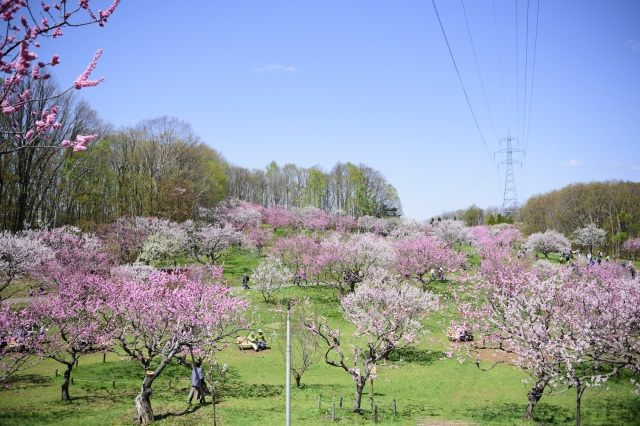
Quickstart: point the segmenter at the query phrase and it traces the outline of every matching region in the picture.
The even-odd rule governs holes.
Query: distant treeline
[[[280,168],[274,161],[263,170],[250,170],[230,164],[214,149],[202,141],[187,122],[168,117],[145,120],[134,126],[116,130],[103,122],[87,104],[68,94],[55,101],[61,107],[57,118],[61,125],[46,135],[35,134],[26,144],[26,138],[0,138],[0,146],[11,152],[0,156],[0,230],[18,231],[27,228],[53,227],[75,225],[85,229],[112,222],[123,216],[158,217],[180,222],[197,217],[199,208],[212,208],[225,198],[233,197],[267,206],[281,205],[288,208],[313,206],[329,212],[340,210],[357,218],[364,215],[383,217],[402,215],[401,205],[396,191],[379,172],[365,165],[337,164],[328,174],[318,167],[304,169],[290,163]],[[23,129],[25,134],[53,101],[26,103],[24,109],[10,118],[0,115],[0,128]],[[86,152],[50,148],[66,140],[73,140],[77,134],[100,134],[100,139],[92,142]],[[43,99],[56,90],[50,81],[31,82],[32,88]]]
[[[552,192],[531,197],[521,209],[515,220],[524,235],[556,229],[570,239],[575,230],[593,224],[597,227],[606,231],[607,247],[612,253],[618,253],[620,247],[626,240],[640,236],[640,183],[624,181],[608,181],[604,182],[576,183]],[[514,219],[502,217],[498,208],[481,209],[473,204],[470,208],[440,214],[441,219],[450,219],[454,218],[465,221],[469,226],[507,222]]]
[[[577,229],[592,224],[607,231],[608,246],[615,250],[628,238],[640,236],[640,183],[620,181],[608,181],[604,182],[577,183],[549,193],[530,198],[520,211],[518,220],[521,224],[523,232],[527,234],[553,229],[569,236]]]

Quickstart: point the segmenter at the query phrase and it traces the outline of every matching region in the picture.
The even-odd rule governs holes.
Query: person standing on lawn
[[[193,398],[198,399],[200,403],[205,403],[204,372],[200,362],[196,362],[195,366],[192,370],[191,379],[191,389],[189,395],[189,405],[191,405]]]

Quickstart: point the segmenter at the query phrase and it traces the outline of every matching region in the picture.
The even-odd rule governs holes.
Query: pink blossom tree
[[[100,227],[96,232],[99,238],[103,241],[106,251],[114,254],[121,263],[127,263],[134,262],[139,256],[143,244],[149,236],[157,233],[170,226],[170,222],[165,219],[138,217],[122,217],[112,223]]]
[[[440,241],[426,236],[421,238],[402,239],[395,242],[395,270],[403,277],[416,279],[425,291],[427,284],[430,280],[435,279],[437,271],[441,279],[448,273],[454,272],[462,267],[466,260],[465,256],[458,253],[454,253]]]
[[[330,279],[330,283],[338,288],[342,294],[355,291],[355,284],[366,278],[369,270],[374,267],[379,268],[389,268],[394,262],[394,252],[390,241],[381,236],[370,233],[347,235],[342,235],[335,233],[321,241],[321,254],[316,260],[318,267],[321,267],[326,276]]]
[[[89,351],[93,345],[101,346],[108,342],[109,338],[108,328],[103,319],[104,300],[110,290],[107,281],[99,275],[80,272],[69,272],[58,277],[58,285],[55,293],[44,298],[35,299],[27,306],[25,316],[30,319],[34,333],[38,332],[39,338],[31,342],[33,349],[40,358],[50,358],[65,366],[61,388],[61,400],[70,400],[69,387],[72,371],[78,359]]]
[[[295,226],[300,229],[306,229],[312,231],[324,231],[330,227],[332,222],[331,217],[324,211],[318,208],[309,206],[309,207],[291,209],[291,213]]]
[[[262,253],[263,249],[271,243],[274,237],[274,233],[271,229],[267,229],[260,227],[252,228],[244,232],[246,236],[249,244],[257,249],[259,253]]]
[[[298,277],[317,276],[323,266],[319,262],[321,251],[320,239],[317,237],[310,236],[305,233],[301,233],[287,238],[281,238],[276,240],[272,249],[272,253],[283,260],[284,264],[288,266]]]
[[[0,89],[0,105],[1,113],[19,120],[19,114],[26,104],[47,100],[34,98],[28,84],[24,84],[29,80],[45,80],[50,78],[49,68],[61,63],[59,56],[54,54],[50,59],[39,60],[36,51],[44,40],[54,40],[64,35],[65,29],[96,24],[103,27],[118,5],[121,0],[114,0],[107,9],[94,13],[89,4],[97,1],[83,0],[75,7],[67,2],[48,4],[43,1],[36,4],[27,0],[6,0],[0,6],[0,19],[6,23],[6,30],[0,37],[0,69],[6,76]],[[0,156],[24,149],[30,149],[40,146],[33,142],[61,126],[57,121],[58,109],[56,105],[43,112],[33,128],[17,132],[10,128],[3,129],[4,133],[13,136],[12,140],[20,140],[19,144],[8,144],[0,142]],[[98,50],[92,61],[67,90],[54,96],[58,97],[72,88],[79,89],[98,85],[104,79],[89,80],[102,51]],[[98,135],[77,135],[75,141],[64,140],[61,144],[50,148],[71,147],[76,151],[84,151],[91,140],[95,139]],[[86,18],[80,18],[85,12]]]
[[[0,382],[4,381],[12,375],[37,365],[42,359],[36,350],[38,344],[42,338],[39,332],[39,328],[34,330],[32,321],[32,317],[26,309],[17,309],[9,304],[0,305],[0,360]]]
[[[200,273],[190,277],[185,274],[156,274],[143,281],[124,281],[116,283],[107,300],[115,334],[113,338],[122,352],[138,362],[144,370],[144,377],[140,391],[135,400],[135,418],[141,424],[148,424],[154,417],[151,405],[152,385],[169,363],[176,359],[179,353],[185,349],[204,350],[205,347],[218,344],[239,331],[248,327],[249,321],[243,316],[248,303],[245,299],[233,296],[229,288],[222,284],[222,269],[213,267],[210,271],[212,278]]]
[[[327,364],[340,368],[351,375],[356,385],[354,404],[354,412],[360,412],[362,392],[367,380],[376,377],[371,372],[377,362],[385,359],[394,348],[401,348],[418,341],[425,331],[421,321],[438,307],[438,297],[429,292],[423,292],[416,288],[408,285],[378,285],[363,283],[356,290],[341,299],[341,311],[345,320],[352,323],[356,329],[352,339],[341,337],[339,330],[333,329],[325,318],[319,317],[314,320],[307,320],[306,327],[313,333],[319,336],[325,347],[325,360]],[[353,359],[353,366],[349,360]]]
[[[476,341],[453,345],[458,349],[462,348],[479,366],[483,359],[481,351],[500,351],[512,354],[510,361],[528,373],[531,385],[525,419],[532,420],[534,408],[544,394],[556,394],[574,387],[577,391],[576,416],[579,424],[580,399],[585,388],[603,383],[620,368],[637,362],[637,341],[627,338],[638,333],[637,312],[630,312],[631,306],[635,306],[638,290],[637,284],[629,285],[623,282],[619,268],[604,266],[600,268],[530,268],[530,263],[520,259],[493,258],[497,251],[489,251],[477,280],[467,291],[465,299],[457,299],[462,321],[454,326],[473,330]]]
[[[289,210],[283,207],[279,206],[272,206],[263,210],[262,215],[262,221],[270,226],[274,231],[279,228],[283,228],[289,226],[293,223],[293,218]]]
[[[33,269],[29,275],[45,289],[50,288],[55,289],[60,279],[71,272],[75,273],[94,274],[102,276],[108,276],[111,270],[117,263],[115,257],[106,251],[101,240],[93,234],[83,232],[78,228],[65,226],[51,230],[35,231],[26,231],[25,235],[35,239],[53,251],[54,255],[52,259]]]
[[[627,251],[631,254],[632,258],[635,259],[635,257],[636,253],[640,251],[640,238],[630,238],[622,245],[623,249]]]

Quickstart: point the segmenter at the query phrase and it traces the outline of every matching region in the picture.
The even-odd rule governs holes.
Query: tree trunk
[[[576,404],[576,426],[580,426],[581,416],[581,399],[584,392],[586,388],[582,386],[582,385],[579,381],[578,384],[577,388]]]
[[[155,420],[150,400],[152,393],[151,385],[153,380],[153,372],[148,371],[146,375],[140,392],[135,399],[135,410],[134,419],[141,425],[146,425]]]
[[[63,381],[61,385],[61,400],[64,401],[70,401],[69,388],[70,381],[72,369],[73,367],[73,362],[72,362],[68,364],[63,376]]]
[[[545,386],[546,387],[548,380],[545,378],[539,378],[535,385],[527,394],[528,398],[528,405],[524,417],[525,420],[529,421],[533,421],[533,417],[532,413],[536,405],[542,397]]]
[[[301,386],[301,375],[299,374],[294,373],[293,376],[294,374],[295,383],[297,388],[300,388]]]
[[[356,390],[354,404],[354,413],[360,413],[361,411],[361,400],[364,387],[365,383],[361,376],[357,378],[356,383]]]

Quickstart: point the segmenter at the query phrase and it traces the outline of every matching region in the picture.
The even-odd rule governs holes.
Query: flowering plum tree
[[[206,278],[203,273],[190,277],[185,274],[154,274],[144,281],[124,281],[116,283],[107,300],[114,331],[114,339],[124,353],[140,363],[145,372],[144,378],[140,392],[135,400],[135,417],[139,423],[146,424],[153,420],[153,411],[151,406],[152,384],[161,374],[167,365],[185,348],[200,348],[206,345],[213,345],[249,326],[244,314],[247,304],[246,299],[234,297],[228,287],[221,284],[222,272],[221,268],[212,268],[212,277]],[[216,284],[210,284],[211,278]]]
[[[300,276],[307,276],[316,275],[321,269],[319,262],[321,250],[320,241],[316,238],[310,236],[305,233],[301,233],[288,238],[281,238],[276,240],[272,250],[274,255],[282,259],[284,264]]]
[[[7,231],[0,233],[0,303],[20,291],[23,290],[26,284],[25,277],[31,271],[37,269],[43,264],[53,259],[54,251],[45,245],[37,239],[33,238],[26,234],[12,234]],[[15,285],[16,281],[21,284]],[[10,287],[13,281],[14,285]]]
[[[273,228],[273,230],[289,226],[293,223],[293,219],[291,214],[289,210],[283,207],[279,206],[272,206],[272,207],[264,209],[262,213],[262,218],[263,222],[267,224]]]
[[[466,259],[463,255],[453,252],[448,248],[439,240],[425,236],[421,238],[402,239],[395,242],[395,270],[403,277],[410,278],[414,278],[421,283],[423,290],[425,290],[428,282],[424,277],[432,271],[441,271],[437,274],[442,278],[448,273],[458,270],[464,263]]]
[[[33,300],[26,309],[25,316],[30,319],[31,329],[32,334],[38,333],[39,338],[32,340],[33,349],[40,358],[50,358],[64,365],[65,369],[61,386],[61,400],[70,400],[69,387],[72,370],[78,359],[94,345],[103,345],[109,340],[108,328],[103,320],[104,301],[109,290],[108,281],[99,275],[80,272],[69,272],[58,277],[58,285],[55,293],[46,297]]]
[[[339,211],[335,211],[332,217],[333,227],[339,232],[349,232],[354,229],[358,225],[355,219],[341,210],[337,210]]]
[[[442,241],[446,247],[451,248],[457,243],[459,244],[458,251],[460,251],[460,245],[465,242],[469,242],[470,238],[469,232],[470,230],[463,221],[446,219],[436,223],[432,229],[432,233],[434,237]]]
[[[307,320],[306,327],[313,333],[318,335],[325,344],[325,360],[329,365],[340,368],[352,376],[356,384],[354,412],[360,412],[362,392],[367,380],[374,377],[372,369],[378,361],[385,359],[392,350],[416,342],[425,331],[420,321],[439,306],[437,296],[429,292],[423,292],[409,285],[378,285],[363,283],[354,291],[341,299],[341,311],[345,320],[351,322],[356,328],[353,340],[341,338],[339,331],[331,328],[325,319],[318,317],[315,321]],[[354,364],[348,363],[348,354],[353,358]]]
[[[225,254],[225,252],[235,245],[249,245],[250,241],[243,232],[237,230],[233,225],[227,223],[223,225],[216,224],[214,225],[208,225],[201,229],[196,237],[197,242],[196,245],[197,249],[194,258],[202,263],[201,256],[206,257],[210,264],[213,264]]]
[[[252,274],[252,278],[255,284],[254,285],[261,293],[266,303],[269,302],[273,296],[279,292],[284,286],[287,283],[293,278],[293,272],[283,264],[281,259],[274,257],[268,257],[260,263],[258,267],[253,270]]]
[[[143,244],[149,236],[153,235],[170,226],[170,222],[165,219],[138,217],[122,217],[113,223],[100,227],[96,232],[105,245],[105,250],[115,254],[121,263],[129,263],[135,261],[139,256]]]
[[[253,228],[246,231],[246,239],[253,247],[257,248],[258,252],[261,253],[264,248],[270,243],[274,235],[272,229],[265,229],[261,227]],[[241,241],[245,241],[244,239]]]
[[[636,252],[640,251],[640,238],[632,238],[628,240],[623,244],[623,249],[631,253],[631,256],[635,259]]]
[[[327,276],[331,278],[331,283],[336,285],[342,294],[354,291],[356,283],[367,277],[368,270],[373,267],[386,268],[393,264],[394,256],[393,248],[390,242],[384,238],[372,233],[356,234],[348,236],[335,233],[321,242],[322,253],[316,260]]]
[[[454,325],[473,330],[476,342],[461,344],[479,366],[482,359],[481,350],[500,351],[512,354],[510,361],[528,373],[532,387],[528,393],[528,404],[524,418],[532,420],[534,407],[544,394],[555,394],[574,387],[577,391],[577,418],[579,423],[580,400],[585,387],[602,384],[621,367],[637,363],[637,339],[628,337],[638,335],[638,311],[630,305],[637,306],[638,283],[625,283],[618,268],[603,266],[599,268],[530,268],[526,260],[516,259],[509,261],[492,259],[494,252],[489,252],[478,280],[469,290],[467,301],[458,300],[463,322]]]
[[[593,252],[594,248],[603,244],[605,240],[606,235],[606,231],[595,226],[595,224],[590,224],[584,228],[580,228],[574,231],[574,242],[579,246],[586,248],[590,253]]]
[[[90,7],[91,0],[82,0],[75,8],[66,2],[47,4],[43,1],[36,4],[27,0],[6,0],[0,6],[0,19],[6,23],[6,30],[0,37],[0,71],[9,75],[4,80],[0,89],[0,103],[1,113],[19,120],[19,114],[26,104],[43,101],[33,97],[28,81],[46,80],[51,77],[46,67],[53,67],[61,63],[59,56],[55,55],[50,59],[37,61],[38,57],[34,50],[40,47],[40,40],[54,40],[64,35],[63,29],[96,24],[103,27],[118,5],[121,0],[116,0],[105,10],[99,10],[96,15]],[[0,156],[24,149],[39,147],[34,141],[61,126],[56,120],[58,113],[57,105],[43,112],[41,118],[35,122],[35,127],[18,133],[11,128],[2,129],[4,134],[12,135],[14,138],[3,138],[4,142],[0,142]],[[89,80],[92,73],[102,52],[98,50],[89,66],[73,83],[72,88],[79,89],[98,85],[103,79]],[[94,135],[77,135],[75,141],[63,140],[61,144],[53,147],[72,147],[76,151],[85,151],[88,143],[98,136]],[[83,20],[79,16],[84,10],[89,16]],[[7,144],[6,140],[23,142],[16,144]]]
[[[295,226],[300,229],[307,229],[311,231],[323,231],[329,228],[332,222],[331,218],[327,213],[320,209],[315,207],[307,207],[303,208],[296,208],[291,210],[291,214],[294,221]]]
[[[571,245],[568,239],[563,235],[557,231],[553,230],[548,230],[543,233],[535,233],[530,235],[527,240],[525,247],[530,250],[542,253],[548,260],[548,254],[554,252],[558,252],[562,253],[571,251]]]
[[[0,360],[0,382],[5,380],[14,373],[27,369],[39,363],[42,359],[38,355],[35,349],[41,338],[40,333],[33,333],[31,320],[31,316],[26,309],[16,309],[9,304],[0,305]]]
[[[262,207],[256,204],[250,203],[236,199],[228,199],[223,202],[217,207],[209,211],[203,211],[203,215],[207,222],[220,224],[231,223],[236,230],[242,230],[251,227],[256,227],[260,225],[262,220]]]
[[[481,225],[472,227],[469,232],[472,239],[473,244],[481,248],[487,248],[495,246],[506,247],[511,247],[515,248],[518,243],[522,242],[522,233],[512,224],[501,223],[496,225],[488,226]]]
[[[176,266],[178,257],[188,254],[189,248],[189,237],[185,229],[177,224],[173,224],[150,236],[144,241],[140,255],[138,260],[146,263],[160,261],[166,263],[169,259]]]

